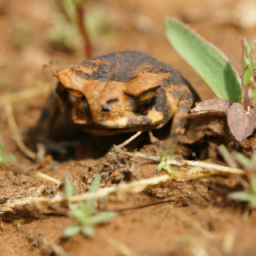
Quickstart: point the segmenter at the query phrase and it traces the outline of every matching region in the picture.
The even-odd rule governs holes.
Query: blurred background
[[[135,50],[152,56],[175,67],[185,76],[204,99],[215,97],[195,72],[182,60],[167,41],[164,28],[164,18],[168,15],[177,17],[192,27],[200,34],[219,48],[229,57],[233,65],[240,71],[241,67],[241,47],[240,36],[254,37],[256,25],[256,2],[251,0],[179,0],[131,0],[127,1],[113,0],[55,0],[0,0],[0,102],[6,99],[6,95],[16,93],[13,101],[15,116],[21,131],[25,131],[36,123],[42,109],[46,104],[48,95],[57,80],[52,75],[53,71],[62,66],[83,61],[89,56],[94,57],[120,50]],[[83,33],[83,29],[87,33],[91,47],[86,55]],[[3,115],[0,119],[0,139],[4,139],[3,128],[7,127]],[[25,89],[30,96],[22,94]],[[0,104],[0,111],[3,112],[3,105]]]

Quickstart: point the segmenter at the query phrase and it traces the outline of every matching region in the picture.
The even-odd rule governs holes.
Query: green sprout
[[[166,155],[162,152],[160,152],[160,158],[159,163],[156,170],[158,171],[158,172],[162,170],[166,170],[169,174],[172,174],[173,172],[172,168],[170,164],[168,162],[173,155],[176,149],[175,146],[174,149],[173,147],[167,155]]]
[[[246,87],[248,88],[252,82],[253,72],[255,64],[253,56],[253,48],[251,42],[249,41],[245,38],[243,38],[243,50],[244,48],[242,59],[242,65],[243,63],[242,72],[243,82]]]
[[[97,213],[95,206],[95,200],[91,199],[84,202],[80,202],[77,204],[69,204],[70,211],[69,214],[75,221],[76,223],[72,225],[65,228],[64,233],[67,237],[71,237],[81,233],[87,237],[92,237],[95,232],[95,226],[109,221],[116,216],[116,212],[105,212]],[[73,194],[73,190],[66,174],[64,178],[65,190],[65,195],[67,199],[72,198]],[[101,177],[100,174],[97,174],[90,188],[90,192],[95,192],[99,189],[100,185],[100,181]]]
[[[4,155],[3,150],[4,152],[4,144],[0,144],[0,163],[6,163],[11,162],[16,158],[12,155]]]
[[[245,183],[245,191],[241,191],[235,192],[229,194],[229,198],[233,199],[233,200],[245,202],[247,203],[247,209],[254,209],[256,206],[256,172],[255,174],[256,168],[256,153],[255,151],[251,158],[249,158],[240,153],[236,152],[229,153],[225,146],[221,145],[219,148],[219,150],[226,162],[230,165],[230,163],[235,166],[236,162],[244,168],[248,176],[248,183]]]
[[[50,33],[50,40],[57,46],[67,46],[67,50],[71,49],[72,50],[77,42],[79,35],[83,40],[85,55],[88,58],[90,58],[92,53],[92,48],[87,31],[85,21],[84,23],[85,17],[85,13],[83,9],[83,5],[84,1],[82,0],[57,0],[56,2],[61,12],[56,15],[60,17],[55,24],[55,26]],[[72,37],[72,32],[73,34],[76,37]],[[56,33],[56,35],[53,34]]]
[[[248,178],[249,182],[246,187],[246,191],[240,191],[229,194],[229,198],[233,199],[233,200],[245,202],[247,203],[247,208],[250,209],[255,209],[256,207],[256,178],[255,174],[250,174]]]
[[[76,25],[66,20],[65,15],[61,13],[55,13],[53,17],[53,26],[48,32],[48,38],[54,47],[59,50],[66,51],[73,50],[77,48],[81,42],[81,38],[79,34],[79,31]]]
[[[249,104],[249,91],[250,89],[253,90],[254,76],[253,76],[254,71],[255,63],[253,56],[253,48],[252,43],[245,38],[242,39],[243,46],[242,65],[242,76],[243,82],[242,86],[244,91],[244,107],[247,111]]]

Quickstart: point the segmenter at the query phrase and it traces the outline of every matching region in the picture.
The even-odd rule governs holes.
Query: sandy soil
[[[141,193],[131,195],[127,194],[111,196],[101,200],[98,205],[100,210],[117,210],[119,214],[111,223],[96,227],[96,234],[90,239],[78,235],[69,239],[63,239],[63,229],[74,221],[63,212],[51,210],[41,212],[29,208],[26,212],[0,214],[0,255],[156,255],[160,256],[183,255],[255,255],[256,216],[253,211],[248,219],[243,217],[243,205],[235,203],[227,199],[227,194],[239,188],[239,177],[214,176],[183,182],[176,180],[149,187]],[[103,185],[109,186],[113,184],[155,176],[156,164],[145,162],[137,169],[138,163],[131,158],[111,158],[112,155],[95,159],[79,160],[71,159],[60,162],[52,160],[50,156],[44,161],[34,162],[28,159],[18,148],[8,124],[5,112],[6,95],[11,93],[14,116],[18,126],[18,132],[25,138],[31,128],[35,126],[42,110],[46,105],[51,86],[55,86],[56,80],[52,75],[52,70],[58,66],[79,62],[84,59],[82,41],[78,34],[74,36],[70,51],[62,51],[53,46],[50,33],[56,33],[53,22],[59,10],[53,1],[27,0],[0,0],[0,125],[0,142],[5,144],[5,154],[12,154],[16,157],[12,163],[0,164],[0,205],[11,199],[19,199],[30,196],[45,196],[50,198],[57,190],[57,186],[51,182],[38,178],[35,174],[39,171],[62,181],[64,172],[68,172],[80,191],[87,191],[95,173],[100,172],[103,176]],[[95,23],[101,17],[105,23],[105,27],[92,25],[89,30],[93,48],[93,57],[119,50],[135,50],[152,56],[175,67],[186,77],[203,99],[214,98],[213,94],[201,79],[179,56],[170,45],[166,39],[163,23],[165,15],[175,16],[186,22],[204,37],[226,53],[235,67],[240,71],[241,55],[240,36],[254,37],[256,23],[256,6],[254,1],[231,0],[171,1],[142,0],[138,1],[99,0],[85,2],[84,6],[88,17]],[[135,171],[127,178],[127,169]],[[147,146],[146,152],[154,151],[153,147]]]

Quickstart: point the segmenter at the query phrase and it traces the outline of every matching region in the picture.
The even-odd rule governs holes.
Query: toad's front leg
[[[178,136],[184,134],[185,130],[184,128],[186,121],[186,117],[188,114],[195,101],[195,98],[199,98],[197,97],[199,96],[195,97],[194,92],[192,92],[189,88],[187,84],[185,84],[181,86],[177,86],[173,87],[173,89],[171,93],[173,99],[172,100],[173,104],[172,105],[173,113],[173,117],[171,129],[171,133],[170,131],[171,136]]]

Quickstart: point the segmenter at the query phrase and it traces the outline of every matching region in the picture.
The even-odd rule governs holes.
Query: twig
[[[39,94],[49,94],[50,88],[50,86],[45,85],[44,87],[38,86],[38,87],[26,89],[21,91],[8,94],[7,94],[0,96],[0,104],[12,103],[18,101],[24,100],[28,98],[33,97]]]
[[[170,159],[169,161],[168,159],[168,164],[172,165],[183,166],[185,165],[198,167],[205,168],[211,171],[211,170],[221,172],[221,173],[232,174],[244,175],[245,173],[243,170],[236,168],[229,167],[215,164],[211,163],[204,162],[200,161],[193,161],[183,160],[179,161]]]
[[[227,174],[234,174],[241,175],[245,175],[245,171],[241,169],[229,167],[221,165],[210,163],[199,161],[179,160],[170,159],[169,161],[168,159],[168,164],[172,165],[181,166],[190,166],[204,168],[208,170],[209,171],[215,171]],[[144,154],[139,152],[133,153],[127,152],[122,150],[122,153],[131,157],[140,157],[150,161],[159,162],[159,157],[153,157],[155,156],[149,157]],[[201,170],[204,171],[205,173],[205,170]],[[200,170],[197,171],[200,172]]]
[[[157,177],[136,181],[129,183],[100,189],[96,192],[90,192],[77,195],[73,196],[74,197],[69,198],[68,203],[74,203],[90,199],[96,199],[105,197],[112,193],[122,193],[126,192],[131,193],[136,193],[140,192],[145,189],[146,186],[151,185],[155,185],[160,183],[166,181],[172,177],[168,175],[162,175],[164,176]],[[21,207],[26,205],[39,206],[37,207],[44,206],[49,206],[56,203],[60,203],[67,202],[67,199],[63,197],[58,194],[54,198],[40,197],[28,197],[20,199],[16,199],[11,202],[7,202],[0,205],[0,212],[12,212],[14,208]]]
[[[19,149],[29,158],[33,160],[36,160],[37,158],[36,154],[26,147],[22,140],[22,139],[18,131],[18,128],[13,115],[13,111],[12,104],[8,103],[7,105],[6,103],[6,113],[10,129],[14,137],[14,139]]]
[[[38,172],[37,175],[39,177],[54,183],[55,184],[59,186],[61,183],[61,181],[50,176],[40,172]]]
[[[122,255],[127,256],[136,256],[138,255],[134,252],[128,247],[124,244],[120,242],[114,240],[107,237],[105,237],[106,241],[113,246],[115,246]]]
[[[116,146],[119,150],[120,149],[127,145],[128,144],[136,138],[142,133],[142,131],[138,131],[138,132],[125,141],[123,143]]]

